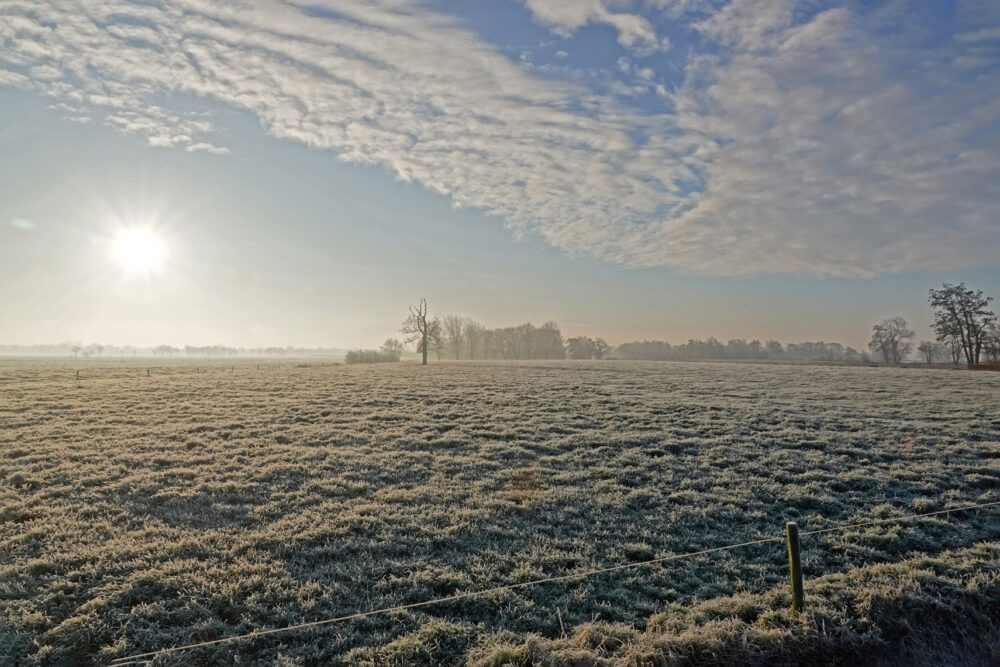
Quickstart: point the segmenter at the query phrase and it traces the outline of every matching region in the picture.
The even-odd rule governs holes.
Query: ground
[[[0,367],[0,652],[23,664],[104,662],[135,653],[546,577],[780,535],[786,520],[796,520],[803,531],[1000,500],[1000,374],[942,370],[707,363],[581,362],[394,364],[343,366],[317,362],[6,361]],[[363,664],[389,661],[381,647],[416,641],[423,660],[456,662],[535,639],[550,641],[596,621],[637,629],[671,609],[778,589],[788,577],[784,544],[776,542],[343,623],[321,629],[198,649],[159,658],[159,663]],[[1000,539],[1000,511],[996,508],[802,538],[806,585],[859,568],[945,554]]]

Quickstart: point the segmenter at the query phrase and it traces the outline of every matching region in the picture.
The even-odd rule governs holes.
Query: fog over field
[[[94,366],[77,382],[71,366],[8,362],[0,363],[0,553],[0,653],[24,655],[23,665],[115,657],[543,578],[775,536],[793,519],[806,531],[1000,500],[1000,374],[916,369],[635,362],[482,362],[345,366],[321,363],[190,366]],[[787,554],[778,542],[362,619],[319,629],[201,648],[159,657],[155,664],[222,664],[250,655],[253,664],[431,664],[502,660],[505,650],[566,656],[567,647],[529,644],[578,632],[626,633],[622,644],[572,644],[581,656],[639,650],[646,621],[677,603],[675,622],[701,627],[695,601],[734,595],[751,596],[711,611],[757,632],[779,632],[769,643],[805,631],[774,621],[786,607]],[[802,537],[807,599],[825,613],[837,581],[820,578],[881,562],[904,568],[860,577],[851,594],[896,595],[895,576],[910,577],[940,556],[939,577],[962,568],[981,574],[954,582],[987,618],[997,603],[996,552],[947,553],[974,546],[1000,549],[1000,522],[996,511],[984,510]],[[877,651],[884,628],[868,629],[834,616],[847,628],[839,651]],[[682,630],[652,619],[649,632],[660,640]],[[875,614],[847,605],[847,618]]]

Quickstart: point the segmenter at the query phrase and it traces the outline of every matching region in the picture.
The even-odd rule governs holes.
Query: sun
[[[163,238],[151,228],[123,228],[117,231],[111,242],[111,256],[127,274],[144,274],[156,272],[162,268],[168,253],[168,248]]]

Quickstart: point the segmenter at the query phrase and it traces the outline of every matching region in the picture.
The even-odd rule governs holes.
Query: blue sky
[[[435,311],[472,315],[490,325],[556,319],[567,333],[602,335],[616,342],[639,338],[735,337],[830,340],[861,346],[874,319],[903,313],[928,338],[927,288],[961,279],[1000,297],[1000,6],[993,2],[886,2],[642,0],[311,1],[155,2],[48,0],[0,7],[0,342],[50,342],[67,339],[137,344],[372,345],[393,334],[409,303],[425,295]],[[124,276],[109,253],[117,229],[151,226],[170,248],[166,263],[153,273]]]

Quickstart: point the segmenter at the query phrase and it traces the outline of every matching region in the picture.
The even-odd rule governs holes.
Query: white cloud
[[[6,85],[20,87],[29,87],[30,82],[27,76],[1,68],[0,69],[0,85]]]
[[[197,143],[190,144],[185,147],[186,152],[194,152],[203,151],[218,155],[227,155],[231,153],[230,149],[224,147],[220,147],[207,142],[199,142]]]
[[[1000,84],[995,56],[977,69],[959,65],[984,39],[955,40],[933,52],[916,51],[902,36],[886,44],[875,35],[893,15],[862,16],[810,2],[810,13],[788,0],[735,0],[694,26],[708,46],[682,61],[686,79],[676,90],[657,83],[656,72],[623,63],[634,85],[618,82],[607,97],[579,84],[542,78],[535,69],[511,61],[453,19],[420,11],[406,0],[358,3],[351,0],[249,1],[174,0],[159,7],[118,0],[51,0],[45,3],[7,2],[0,14],[0,83],[32,85],[52,96],[75,118],[97,117],[121,131],[139,134],[154,146],[221,153],[209,116],[174,109],[162,100],[179,95],[218,102],[255,114],[271,134],[337,152],[344,160],[382,166],[401,178],[502,217],[517,232],[535,231],[554,246],[631,266],[670,265],[686,271],[719,274],[766,272],[855,275],[922,268],[953,268],[995,260],[1000,248],[996,222],[1000,158],[994,127],[1000,118]],[[606,2],[538,2],[528,3],[539,19],[570,32],[603,11],[621,16],[622,4]],[[670,113],[626,106],[644,94],[658,100]],[[963,34],[992,29],[978,13]],[[692,2],[660,3],[678,17]],[[647,34],[639,23],[630,23],[634,35]]]
[[[592,23],[610,25],[617,31],[619,43],[626,48],[640,54],[649,54],[668,47],[668,40],[664,37],[660,37],[648,20],[639,14],[622,11],[614,11],[610,5],[615,1],[601,0],[524,0],[525,5],[537,21],[548,27],[558,34],[568,36],[584,25]]]

